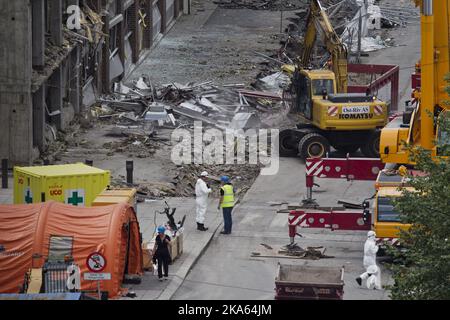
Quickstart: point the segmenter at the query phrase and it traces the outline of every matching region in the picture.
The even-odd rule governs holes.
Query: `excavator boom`
[[[312,0],[306,24],[307,27],[304,40],[304,47],[300,62],[299,69],[306,68],[309,66],[312,53],[318,33],[322,34],[322,39],[327,48],[327,50],[331,56],[332,69],[336,78],[337,91],[340,93],[346,93],[347,91],[348,78],[347,67],[347,50],[345,46],[341,41],[339,37],[336,33],[326,13],[319,0]]]

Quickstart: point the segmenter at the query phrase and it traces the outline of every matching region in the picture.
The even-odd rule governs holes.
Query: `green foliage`
[[[432,160],[428,151],[418,148],[414,149],[410,148],[411,154],[416,165],[415,169],[425,172],[425,176],[417,177],[410,177],[410,186],[414,188],[414,191],[403,190],[403,196],[395,201],[396,208],[401,214],[402,222],[412,224],[410,230],[400,233],[400,240],[406,251],[401,253],[397,251],[393,254],[397,260],[401,259],[402,263],[390,265],[395,283],[391,288],[391,299],[413,300],[438,299],[450,299],[450,158],[441,158]],[[437,119],[441,133],[441,139],[436,143],[442,155],[450,155],[450,117],[444,116]]]

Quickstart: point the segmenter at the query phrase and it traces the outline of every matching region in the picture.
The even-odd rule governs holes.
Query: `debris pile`
[[[404,27],[411,21],[419,21],[420,17],[420,13],[419,9],[411,6],[400,5],[400,2],[399,5],[385,4],[379,6],[381,15],[382,25],[383,27],[387,27],[400,26]]]
[[[213,190],[212,196],[218,197],[220,194],[220,176],[225,175],[229,176],[234,187],[237,198],[241,195],[245,194],[259,174],[261,166],[259,165],[244,164],[239,166],[235,165],[186,165],[179,168],[178,173],[173,182],[175,186],[176,194],[179,196],[191,196],[195,194],[195,184],[202,171],[208,171],[210,186]]]
[[[325,255],[326,249],[321,246],[319,247],[307,247],[305,250],[296,244],[289,244],[285,246],[278,246],[280,245],[273,246],[263,243],[259,243],[263,248],[259,248],[258,251],[251,252],[251,257],[272,258],[282,258],[301,259],[305,259],[316,260],[324,258],[334,258],[333,256],[329,256]]]
[[[104,148],[111,150],[107,155],[112,156],[114,152],[121,153],[127,153],[129,157],[144,158],[150,157],[155,153],[157,148],[159,148],[159,144],[145,136],[139,135],[129,135],[126,139],[122,141],[118,141],[108,142],[103,145]]]
[[[305,0],[214,0],[214,3],[219,5],[219,7],[229,9],[242,9],[265,10],[271,10],[275,11],[280,10],[295,10],[301,8],[305,6]]]
[[[236,198],[243,196],[253,183],[259,174],[260,169],[260,165],[249,165],[187,165],[178,167],[176,176],[169,182],[144,182],[134,185],[138,191],[138,195],[143,199],[149,199],[169,197],[191,197],[195,196],[195,188],[196,182],[202,171],[208,171],[210,180],[207,182],[213,191],[211,196],[216,197],[220,197],[220,176],[227,175],[232,179],[231,182],[234,186]],[[120,176],[111,180],[114,187],[129,187],[124,176]]]
[[[80,134],[87,128],[86,121],[77,114],[64,131],[59,131],[47,124],[46,127],[46,133],[45,137],[46,141],[45,148],[40,153],[40,158],[35,160],[35,164],[42,164],[46,161],[53,163],[61,160],[63,154],[68,151],[69,148],[74,148],[87,146],[88,142],[86,139],[80,139]]]
[[[190,124],[194,121],[201,121],[205,124],[222,129],[239,129],[258,128],[264,124],[264,119],[282,113],[285,107],[282,101],[282,88],[287,85],[288,80],[285,75],[278,73],[259,80],[255,83],[255,87],[250,90],[245,89],[243,84],[236,84],[217,86],[211,82],[182,84],[176,83],[169,84],[159,88],[155,88],[145,75],[136,80],[133,88],[122,84],[116,84],[114,94],[99,98],[99,105],[92,107],[92,115],[101,120],[106,120],[119,125],[124,124],[142,128],[143,132],[154,132],[158,126],[169,126],[174,128],[183,125]],[[241,121],[245,119],[249,121]]]
[[[322,247],[307,247],[306,250],[294,243],[295,244],[290,244],[283,247],[278,251],[278,253],[289,256],[301,257],[302,258],[316,260],[323,258],[335,258],[332,256],[328,256],[324,254],[326,250]]]

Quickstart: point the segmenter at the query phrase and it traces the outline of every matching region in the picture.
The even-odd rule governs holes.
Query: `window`
[[[332,79],[314,79],[316,80],[312,80],[313,88],[313,95],[322,95],[324,90],[326,90],[327,94],[334,94],[334,90],[333,81]]]
[[[64,257],[67,256],[72,256],[73,242],[73,237],[61,236],[51,236],[50,238],[49,245],[49,249],[48,260],[51,261],[64,261]]]
[[[400,218],[399,213],[395,211],[394,206],[391,199],[387,197],[379,197],[377,201],[378,209],[378,221],[381,222],[400,222]]]

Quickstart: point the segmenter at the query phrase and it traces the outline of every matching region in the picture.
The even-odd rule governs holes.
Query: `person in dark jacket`
[[[161,226],[157,229],[159,235],[156,236],[155,243],[153,250],[153,262],[157,261],[158,269],[158,275],[159,281],[163,281],[163,270],[164,272],[164,280],[168,280],[169,263],[171,262],[171,258],[169,250],[170,240],[171,240],[169,236],[165,234],[165,227]]]

